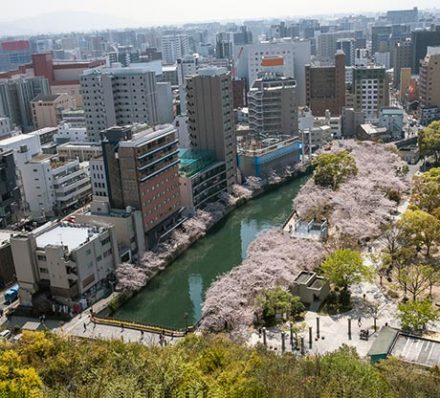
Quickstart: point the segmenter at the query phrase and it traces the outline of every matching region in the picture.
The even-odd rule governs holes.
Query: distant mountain
[[[75,12],[55,12],[43,14],[33,17],[24,18],[13,21],[0,21],[0,36],[17,35],[28,35],[69,32],[76,31],[90,31],[110,29],[143,26],[149,25],[145,22],[103,14],[86,12]]]

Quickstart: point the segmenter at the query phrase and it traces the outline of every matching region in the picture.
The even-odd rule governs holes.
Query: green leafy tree
[[[437,309],[432,306],[432,302],[428,300],[422,301],[415,301],[404,303],[399,304],[398,309],[398,317],[400,320],[403,328],[418,331],[424,330],[427,324],[431,321],[435,321],[439,318],[439,314]]]
[[[290,317],[296,318],[302,313],[304,312],[305,308],[301,302],[299,297],[281,288],[276,288],[274,289],[266,290],[261,293],[257,299],[257,305],[261,307],[263,312],[263,317],[267,323],[273,323],[277,315],[287,314]]]
[[[404,288],[406,293],[407,291],[411,293],[413,301],[416,301],[419,296],[425,291],[432,287],[433,284],[436,283],[435,277],[435,271],[433,267],[428,265],[412,265],[405,268],[405,271],[400,273],[397,279],[400,286]]]
[[[418,247],[426,246],[426,255],[429,256],[432,245],[440,240],[440,220],[425,211],[419,210],[407,210],[402,216],[399,222],[402,238],[407,245]]]
[[[314,174],[314,180],[317,185],[330,187],[335,191],[341,183],[351,176],[356,175],[358,171],[355,160],[346,149],[337,153],[323,153],[317,156],[313,161],[313,165],[315,169]]]
[[[440,168],[432,168],[432,169],[420,175],[414,177],[413,184],[412,196],[411,200],[412,204],[421,210],[425,211],[440,218]]]
[[[419,144],[420,152],[422,156],[433,156],[437,165],[440,161],[440,121],[434,121],[430,125],[419,132],[418,142]]]
[[[321,266],[321,269],[325,278],[338,287],[345,289],[348,289],[352,284],[359,283],[365,280],[371,280],[373,276],[373,269],[363,263],[361,254],[357,251],[349,249],[339,249],[328,256]]]

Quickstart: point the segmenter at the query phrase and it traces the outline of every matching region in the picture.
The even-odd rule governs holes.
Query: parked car
[[[10,330],[6,329],[1,332],[0,333],[0,339],[2,339],[9,340],[7,339],[11,338],[12,334]]]

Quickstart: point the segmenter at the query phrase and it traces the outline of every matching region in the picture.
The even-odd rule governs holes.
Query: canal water
[[[282,226],[292,211],[292,200],[306,181],[308,177],[299,177],[251,201],[235,210],[225,219],[220,222],[203,238],[197,242],[152,280],[145,288],[116,311],[113,317],[117,319],[159,325],[172,328],[182,328],[195,323],[200,319],[202,306],[205,292],[212,282],[220,275],[230,270],[245,258],[248,246],[258,233],[268,228]]]

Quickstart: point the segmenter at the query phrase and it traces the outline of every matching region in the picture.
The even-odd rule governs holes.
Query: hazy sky
[[[0,0],[0,20],[11,21],[25,17],[32,17],[42,14],[57,11],[82,11],[107,14],[141,23],[156,24],[167,22],[175,22],[205,20],[236,19],[243,19],[265,17],[284,17],[303,15],[358,12],[362,11],[371,12],[383,11],[387,9],[394,9],[411,8],[416,5],[420,8],[426,8],[433,7],[437,1],[429,0],[421,0],[417,2],[406,0],[371,0],[367,1],[347,0],[223,0],[104,0]]]

